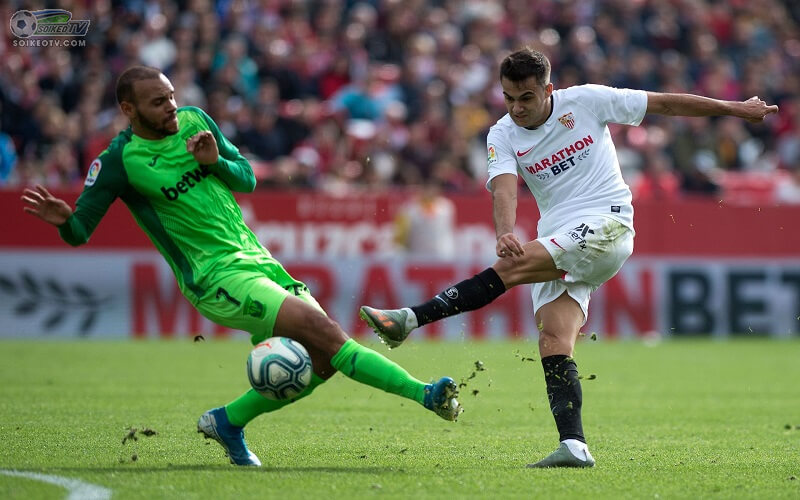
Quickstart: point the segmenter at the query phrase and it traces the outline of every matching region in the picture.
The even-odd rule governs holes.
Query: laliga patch
[[[492,144],[488,144],[488,164],[492,165],[490,164],[496,163],[497,159],[496,150],[495,146]]]
[[[101,160],[97,157],[91,164],[88,170],[87,176],[85,182],[85,186],[90,186],[94,185],[100,172],[102,165]]]

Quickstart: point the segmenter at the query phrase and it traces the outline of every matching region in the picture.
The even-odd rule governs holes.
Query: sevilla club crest
[[[569,129],[573,129],[575,124],[574,115],[570,112],[558,118],[559,122],[563,125]]]

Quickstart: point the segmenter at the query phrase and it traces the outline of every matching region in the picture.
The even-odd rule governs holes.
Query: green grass
[[[557,436],[547,403],[535,342],[412,343],[387,354],[424,381],[445,374],[467,379],[479,359],[487,368],[468,381],[460,397],[467,410],[456,424],[444,422],[412,402],[382,393],[338,375],[309,397],[277,413],[260,417],[247,428],[248,443],[266,465],[259,469],[230,467],[217,444],[203,441],[195,431],[196,418],[206,409],[227,402],[246,388],[244,369],[248,345],[242,341],[192,343],[185,340],[166,342],[0,342],[0,467],[78,479],[112,489],[114,498],[488,498],[800,498],[800,341],[670,341],[651,346],[638,342],[580,342],[576,356],[582,375],[596,374],[596,380],[584,380],[584,427],[598,465],[592,470],[532,470],[523,468],[556,448]],[[63,498],[65,489],[27,479],[0,475],[0,498]],[[129,427],[155,429],[159,434],[121,444]]]

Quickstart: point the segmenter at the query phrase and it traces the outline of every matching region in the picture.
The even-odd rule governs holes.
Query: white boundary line
[[[0,469],[0,474],[15,477],[21,477],[53,484],[67,489],[68,493],[67,500],[107,500],[111,498],[112,491],[106,488],[88,483],[75,479],[52,475],[3,469]]]

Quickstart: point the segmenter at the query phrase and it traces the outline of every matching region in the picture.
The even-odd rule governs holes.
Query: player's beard
[[[170,130],[164,125],[165,121],[159,122],[150,120],[141,113],[137,112],[137,119],[139,123],[140,127],[146,129],[155,134],[157,134],[163,137],[174,135],[178,132],[178,127],[174,130]]]

